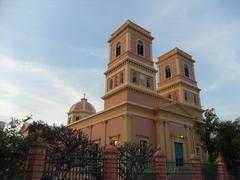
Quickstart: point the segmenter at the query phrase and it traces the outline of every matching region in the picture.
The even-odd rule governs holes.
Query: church
[[[80,129],[92,140],[100,146],[113,145],[117,146],[127,142],[134,142],[144,146],[144,144],[149,143],[156,147],[160,147],[167,159],[181,163],[189,158],[191,154],[195,153],[202,159],[206,159],[206,154],[193,128],[194,121],[202,121],[202,113],[200,97],[200,90],[197,85],[194,69],[194,65],[195,61],[192,56],[178,48],[175,48],[157,58],[157,62],[154,62],[152,56],[152,43],[153,39],[151,32],[128,20],[110,36],[108,41],[109,45],[109,59],[105,73],[105,94],[102,98],[104,101],[104,110],[97,112],[94,107],[85,97],[71,107],[68,113],[67,127],[76,129]],[[156,63],[157,70],[153,67]]]

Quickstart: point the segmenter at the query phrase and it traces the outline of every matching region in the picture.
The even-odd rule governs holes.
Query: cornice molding
[[[187,53],[182,50],[179,49],[179,48],[175,48],[166,53],[162,55],[157,58],[159,60],[155,63],[158,64],[159,64],[166,60],[175,55],[179,55],[192,62],[193,63],[196,61],[194,60],[193,60],[191,55]]]
[[[131,64],[136,66],[142,69],[150,72],[155,73],[158,71],[156,70],[152,67],[147,65],[140,61],[133,58],[127,57],[125,57],[127,58],[120,61],[116,64],[111,67],[106,71],[105,72],[104,74],[107,75],[111,74],[114,70],[115,71],[121,67],[127,64]]]
[[[129,20],[127,20],[124,24],[117,29],[113,34],[112,32],[110,39],[108,41],[109,43],[117,36],[126,29],[129,28],[134,30],[147,37],[151,40],[155,39],[151,36],[151,32],[150,32],[136,24]]]
[[[164,85],[163,86],[158,83],[158,87],[157,91],[159,91],[157,92],[166,90],[176,87],[174,86],[182,85],[182,84],[187,86],[199,92],[202,90],[196,86],[198,85],[193,85],[181,79],[178,80],[176,80],[171,83]],[[198,83],[195,81],[194,81],[194,82]]]

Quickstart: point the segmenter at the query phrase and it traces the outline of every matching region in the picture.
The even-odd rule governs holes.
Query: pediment
[[[179,115],[191,117],[191,118],[194,117],[192,113],[187,110],[188,109],[184,107],[184,106],[177,102],[169,102],[171,103],[167,103],[160,106],[159,109],[162,110],[174,113],[175,114],[179,114]]]

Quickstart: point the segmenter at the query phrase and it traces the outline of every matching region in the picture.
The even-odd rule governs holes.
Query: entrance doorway
[[[181,143],[176,142],[174,143],[175,149],[175,154],[176,166],[183,166],[184,161],[183,154],[183,144]]]

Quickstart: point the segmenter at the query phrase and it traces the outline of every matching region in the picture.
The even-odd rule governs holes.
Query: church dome
[[[86,98],[82,98],[81,101],[78,102],[72,105],[69,111],[69,113],[74,112],[81,112],[79,111],[84,112],[88,112],[94,114],[92,113],[96,113],[96,111],[92,104],[88,102]]]

